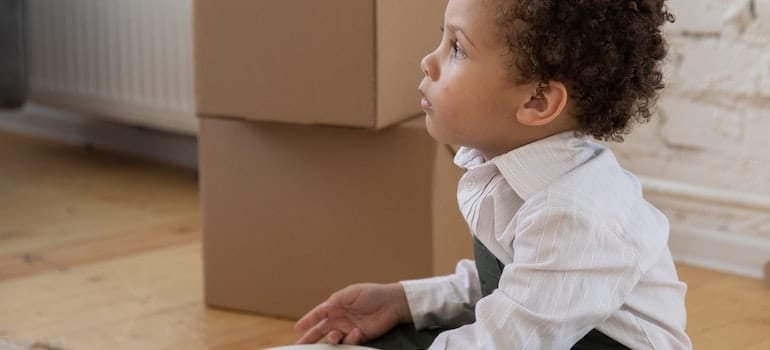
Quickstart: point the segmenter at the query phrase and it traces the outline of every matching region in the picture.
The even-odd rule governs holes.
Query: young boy
[[[360,344],[383,349],[691,349],[691,343],[685,332],[685,285],[679,281],[667,244],[669,229],[666,217],[644,199],[639,181],[619,166],[611,151],[589,138],[620,141],[634,123],[650,119],[650,107],[662,85],[661,62],[667,53],[660,27],[673,18],[664,9],[664,0],[448,0],[442,42],[421,62],[425,77],[419,88],[429,133],[442,143],[462,145],[454,161],[467,170],[458,188],[458,202],[476,241],[476,261],[460,261],[454,275],[384,285],[359,283],[339,291],[299,320],[296,327],[306,333],[297,343],[312,343],[325,338],[330,343]]]

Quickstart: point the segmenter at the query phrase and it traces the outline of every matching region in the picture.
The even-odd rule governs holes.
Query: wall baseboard
[[[677,261],[720,271],[758,279],[764,279],[764,267],[770,260],[770,241],[756,238],[730,234],[723,232],[710,232],[702,230],[690,230],[679,228],[673,228],[670,243],[673,255]]]
[[[770,198],[761,195],[736,192],[657,179],[641,178],[646,197],[668,215],[671,222],[670,246],[675,260],[681,262],[725,272],[760,279],[765,278],[764,266],[770,261]]]
[[[48,108],[40,105],[30,104],[23,109],[16,111],[0,111],[0,130],[59,141],[70,144],[90,146],[95,148],[157,161],[192,169],[197,169],[198,164],[197,149],[197,140],[195,136],[178,134],[125,124],[111,122],[101,118],[91,117],[86,115]]]

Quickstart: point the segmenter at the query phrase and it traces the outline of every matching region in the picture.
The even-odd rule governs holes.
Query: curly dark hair
[[[560,81],[564,83],[575,100],[577,109],[578,133],[591,135],[600,140],[621,142],[635,124],[648,122],[658,93],[663,87],[662,62],[668,52],[661,28],[665,22],[674,22],[674,17],[666,9],[664,0],[496,0],[502,7],[498,13],[502,36],[510,51],[512,72],[518,82],[535,82]]]

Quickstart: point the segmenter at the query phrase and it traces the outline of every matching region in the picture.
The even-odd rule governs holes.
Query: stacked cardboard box
[[[432,140],[425,130],[416,90],[420,79],[419,60],[437,44],[446,0],[195,0],[195,24],[197,110],[200,117],[201,196],[203,221],[205,296],[208,305],[290,318],[298,317],[339,288],[354,282],[390,282],[451,272],[458,259],[470,256],[472,247],[467,228],[457,209],[455,190],[461,171],[452,165],[453,150]]]

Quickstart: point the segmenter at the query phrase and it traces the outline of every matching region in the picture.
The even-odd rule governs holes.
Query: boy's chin
[[[428,133],[431,137],[437,141],[441,142],[440,138],[438,137],[438,133],[436,132],[434,123],[431,118],[430,114],[426,113],[425,122],[425,126]]]
[[[426,114],[425,122],[426,124],[426,128],[428,133],[433,139],[442,144],[452,144],[450,140],[438,130],[437,126],[431,118],[430,114]]]

